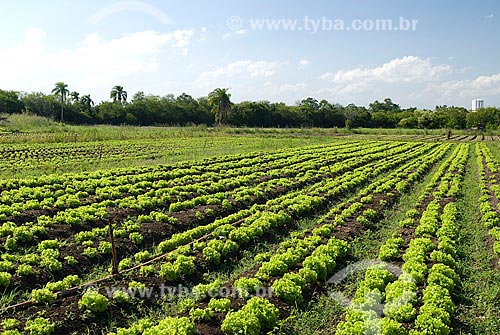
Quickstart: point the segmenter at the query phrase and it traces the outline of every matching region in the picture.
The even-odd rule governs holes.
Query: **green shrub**
[[[75,257],[73,256],[65,256],[64,259],[67,263],[68,265],[72,265],[71,266],[76,264],[77,263]]]
[[[146,277],[154,275],[156,272],[156,270],[154,266],[150,265],[144,265],[146,266],[141,266],[139,270],[140,275]]]
[[[113,301],[114,301],[119,304],[124,304],[130,302],[131,298],[130,295],[122,290],[116,290],[113,294]]]
[[[272,286],[272,290],[275,295],[289,304],[293,304],[301,302],[303,298],[302,295],[302,288],[294,282],[288,279],[279,279],[274,282]]]
[[[142,263],[150,259],[151,257],[151,255],[149,251],[145,250],[146,251],[142,251],[135,254],[134,257],[135,261],[139,263]]]
[[[55,301],[57,297],[56,293],[53,293],[50,289],[46,288],[41,288],[43,289],[36,289],[32,290],[31,295],[31,300],[35,303],[47,303],[47,304],[51,303]]]
[[[119,262],[118,267],[119,271],[121,271],[128,268],[132,267],[133,261],[129,258],[124,258]]]
[[[202,252],[208,262],[218,265],[220,263],[222,255],[216,250],[213,248],[209,247],[205,247]]]
[[[88,247],[84,249],[83,254],[88,257],[91,258],[95,258],[97,256],[98,252],[97,248],[92,247]]]
[[[399,238],[391,238],[387,239],[385,243],[381,246],[379,253],[379,259],[383,261],[385,261],[397,258],[399,255],[399,249],[402,245],[404,241],[402,238],[398,237]]]
[[[102,240],[99,244],[99,245],[98,249],[101,254],[111,254],[112,252],[112,246],[111,242],[103,241]]]
[[[377,212],[375,210],[371,209],[365,209],[367,210],[363,211],[363,215],[367,218],[372,221],[373,220],[377,217]]]
[[[255,278],[250,278],[242,277],[235,281],[233,285],[238,291],[239,295],[244,299],[247,299],[252,293],[256,293],[256,291],[262,287],[262,283],[259,279]]]
[[[306,281],[300,274],[296,273],[288,272],[290,273],[286,273],[283,277],[283,279],[289,280],[293,282],[297,285],[303,288],[306,286]]]
[[[13,330],[17,328],[19,326],[20,322],[16,319],[11,318],[9,319],[4,319],[1,323],[2,327],[6,330]]]
[[[45,287],[51,291],[52,292],[56,292],[64,290],[66,288],[64,282],[62,281],[59,281],[55,282],[48,282]]]
[[[307,283],[313,284],[317,283],[318,277],[317,272],[309,268],[301,268],[298,273],[306,282]]]
[[[33,267],[31,265],[27,264],[20,264],[17,269],[16,272],[19,276],[26,276],[30,275],[34,273]]]
[[[165,263],[161,265],[160,276],[165,279],[171,281],[177,280],[179,278],[183,275],[189,275],[193,273],[195,269],[194,257],[191,257],[183,255],[179,255],[176,260],[172,263]]]
[[[193,322],[186,317],[179,317],[181,318],[173,317],[166,317],[160,321],[157,325],[148,329],[144,331],[143,335],[189,335],[194,334],[194,330],[195,330]]]
[[[29,320],[26,322],[25,331],[26,331],[31,335],[49,335],[53,333],[55,328],[55,325],[48,320],[40,317],[33,320]]]
[[[10,273],[6,272],[0,272],[0,287],[7,287],[9,286],[11,282],[12,276]]]
[[[208,305],[208,309],[209,308],[216,312],[224,313],[229,311],[230,309],[231,304],[231,300],[226,298],[221,299],[217,299],[213,298],[209,301]]]
[[[230,335],[259,335],[263,331],[272,330],[276,324],[278,319],[279,311],[276,307],[267,300],[259,297],[254,297],[248,301],[246,305],[240,310],[236,312],[229,312],[226,316],[222,324],[221,328],[224,333]]]
[[[198,300],[202,300],[208,297],[213,297],[218,295],[223,285],[223,282],[219,279],[217,279],[212,282],[207,284],[199,284],[193,287],[192,293],[195,299]]]
[[[198,308],[194,308],[190,310],[190,315],[193,320],[198,322],[203,321],[209,321],[213,318],[214,314],[213,310],[209,308],[204,309]]]
[[[81,281],[78,275],[68,275],[62,280],[66,289],[67,289],[80,284]]]
[[[84,308],[93,312],[101,312],[105,311],[108,307],[109,300],[103,295],[99,293],[95,290],[87,290],[83,295],[78,304],[79,308]]]
[[[369,219],[368,219],[362,215],[361,215],[357,217],[356,221],[363,225],[363,226],[368,227],[369,227],[371,223]]]
[[[136,245],[140,245],[142,243],[144,236],[137,232],[133,232],[129,234],[129,239]]]
[[[195,307],[196,303],[197,302],[193,299],[191,298],[187,298],[182,300],[179,302],[179,307],[182,313],[183,312],[188,311]]]
[[[6,272],[10,271],[14,268],[14,264],[10,261],[0,261],[0,271],[4,271]]]
[[[56,239],[54,240],[44,240],[39,243],[37,248],[39,252],[42,252],[43,250],[50,249],[58,250],[60,246],[60,244],[58,240]]]

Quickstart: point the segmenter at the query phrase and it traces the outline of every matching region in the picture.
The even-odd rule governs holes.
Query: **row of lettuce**
[[[376,160],[384,155],[378,146],[374,149],[362,149],[352,154],[352,148],[333,150],[332,157],[345,160],[325,167],[325,161],[331,156],[322,150],[315,154],[322,157],[312,157],[305,155],[309,159],[283,168],[279,162],[277,170],[266,170],[262,173],[276,172],[275,178],[261,182],[252,187],[243,185],[244,181],[232,179],[233,191],[215,193],[218,186],[212,187],[212,194],[194,197],[190,200],[202,198],[203,201],[193,201],[189,207],[203,206],[207,203],[220,206],[225,218],[211,222],[209,213],[205,210],[200,217],[201,221],[209,221],[209,224],[194,224],[195,228],[176,234],[170,240],[159,243],[157,250],[161,252],[169,251],[193,237],[209,233],[219,227],[222,223],[227,224],[236,218],[240,220],[251,213],[259,211],[255,208],[249,212],[248,208],[238,209],[260,198],[265,203],[266,199],[274,199],[273,192],[276,188],[280,188],[285,197],[291,198],[300,193],[301,189],[323,180],[326,171],[339,175],[337,183],[342,182],[341,177],[350,170]],[[39,216],[36,223],[30,222],[19,225],[9,221],[3,224],[1,231],[5,249],[0,264],[0,271],[17,276],[19,282],[23,276],[47,272],[52,276],[59,277],[64,264],[65,273],[79,274],[76,270],[72,273],[71,268],[80,269],[74,256],[65,255],[64,250],[81,250],[83,257],[94,258],[98,255],[106,256],[109,261],[111,252],[111,243],[107,240],[108,228],[104,222],[99,226],[70,235],[67,240],[49,239],[42,240],[54,224],[71,224],[65,221],[60,222],[55,219],[66,210],[51,216]],[[114,226],[115,236],[124,239],[128,238],[135,245],[143,249],[150,246],[144,245],[142,236],[139,232],[142,226],[146,227],[154,221],[166,226],[179,226],[178,220],[172,216],[171,212],[147,211],[146,214],[140,214]],[[120,270],[130,266],[133,262],[146,260],[155,254],[155,249],[150,252],[142,251],[132,257],[123,259],[120,263]],[[413,146],[397,146],[389,153],[400,154]],[[105,202],[99,209],[102,213],[101,218],[107,216],[107,211],[111,204]],[[92,222],[97,219],[88,215],[76,218],[81,222]],[[254,172],[250,175],[258,180],[263,176],[260,172]],[[340,188],[347,191],[349,182]],[[309,201],[298,197],[298,203]],[[351,153],[342,154],[342,150],[347,150]],[[185,183],[181,176],[178,183]],[[241,179],[248,178],[244,174]],[[219,228],[218,233],[225,230]],[[282,178],[284,173],[288,178]],[[246,168],[243,172],[250,172]],[[161,205],[156,205],[156,210]],[[17,288],[13,284],[12,289]],[[231,202],[227,201],[231,197]],[[178,228],[182,231],[183,227]]]
[[[405,219],[399,222],[399,230],[381,246],[379,255],[380,263],[368,269],[356,292],[356,297],[349,307],[345,320],[338,325],[336,335],[351,334],[408,334],[415,335],[426,334],[447,335],[452,332],[451,323],[454,316],[455,306],[453,299],[454,290],[458,280],[456,269],[456,245],[459,229],[457,221],[457,212],[456,201],[460,194],[460,185],[464,177],[469,148],[467,143],[458,146],[448,161],[443,164],[421,194],[415,208],[408,211]]]
[[[188,157],[204,156],[202,152],[211,151],[215,152],[242,151],[249,151],[262,146],[262,139],[254,137],[222,137],[206,138],[196,137],[193,138],[159,139],[151,140],[147,139],[94,142],[35,144],[18,144],[0,145],[0,173],[6,177],[10,175],[15,176],[19,174],[24,175],[38,171],[45,173],[59,171],[82,171],[108,165],[120,165],[120,162],[127,162],[145,160],[175,160],[179,157]],[[300,143],[277,138],[270,139],[278,147],[284,147],[291,145],[296,146]]]
[[[238,250],[243,250],[253,242],[290,224],[295,219],[309,215],[328,203],[361,185],[409,160],[413,160],[413,164],[405,170],[399,170],[382,184],[375,183],[371,185],[386,189],[385,183],[394,183],[394,177],[410,176],[410,182],[414,182],[423,172],[426,166],[444,154],[449,147],[444,146],[438,147],[434,144],[409,144],[401,146],[396,145],[391,149],[379,150],[371,153],[365,152],[360,157],[353,159],[349,168],[345,168],[346,162],[328,167],[321,167],[323,177],[316,180],[309,186],[268,201],[262,205],[255,205],[248,209],[241,210],[223,219],[217,220],[210,224],[197,227],[175,235],[159,244],[153,252],[136,254],[124,268],[146,261],[160,253],[169,252],[164,263],[141,266],[136,269],[141,275],[158,276],[172,283],[197,271],[203,271],[203,263],[216,264],[227,258]],[[34,303],[53,302],[56,297],[56,292],[61,289],[67,289],[69,285],[62,280],[31,292]],[[322,244],[325,252],[332,252],[336,245]],[[327,234],[330,228],[325,227],[315,232],[315,234]],[[199,289],[213,288],[213,284],[200,284]],[[94,300],[105,301],[98,293],[93,292]],[[304,182],[311,180],[311,176],[305,174]],[[398,181],[393,187],[397,184],[402,190],[406,187]],[[362,196],[368,201],[370,195],[367,193]],[[87,294],[83,300],[91,300]],[[419,171],[411,175],[410,171]],[[206,237],[200,240],[200,235]],[[310,272],[311,279],[314,275]]]
[[[353,220],[366,223],[361,217],[374,219],[372,206],[381,210],[388,205],[386,200],[407,189],[426,173],[430,167],[440,160],[450,147],[443,146],[426,153],[420,151],[419,158],[413,160],[367,186],[352,199],[340,203],[318,220],[318,225],[309,231],[303,231],[293,234],[291,238],[281,243],[273,253],[264,253],[256,255],[256,260],[259,264],[251,276],[245,275],[229,283],[217,281],[195,287],[194,291],[198,292],[195,299],[186,299],[183,304],[191,317],[171,317],[155,322],[147,318],[142,319],[127,328],[116,329],[116,334],[154,334],[176,324],[181,323],[185,325],[185,330],[179,334],[191,334],[198,323],[211,322],[216,313],[225,315],[221,324],[222,332],[229,334],[259,334],[263,331],[272,330],[279,318],[279,304],[275,305],[271,299],[255,296],[260,287],[272,287],[274,298],[292,306],[304,300],[304,291],[315,287],[333,273],[340,258],[347,254],[349,243],[334,236],[335,227],[350,224]],[[213,297],[207,302],[208,292],[217,291],[223,287],[229,290],[233,288],[240,292],[240,296],[249,300],[242,306],[235,305],[233,297],[220,299]],[[372,199],[378,194],[388,196],[375,204]],[[223,303],[225,308],[217,310],[212,306]],[[366,225],[367,230],[373,222]],[[391,170],[398,166],[394,165]]]
[[[499,164],[497,160],[493,155],[490,149],[483,143],[479,144],[476,144],[477,164],[478,164],[480,177],[479,184],[481,190],[480,205],[481,220],[485,229],[487,229],[493,241],[493,250],[496,256],[500,258],[500,210],[499,206],[500,194],[500,187],[498,183]]]
[[[201,225],[183,232],[175,234],[170,238],[160,242],[154,249],[141,251],[132,256],[121,260],[119,266],[120,270],[124,270],[170,251],[168,258],[176,261],[162,265],[160,272],[165,279],[174,280],[191,272],[194,268],[195,260],[184,257],[191,253],[208,262],[216,264],[223,260],[246,244],[265,233],[269,233],[289,223],[295,217],[308,214],[326,201],[353,189],[381,172],[380,168],[372,169],[378,165],[388,169],[399,161],[395,160],[390,163],[372,163],[342,175],[330,181],[323,179],[301,190],[290,192],[282,196],[268,201],[262,205],[255,205],[248,209],[241,210],[236,213],[215,221],[206,225]],[[51,252],[58,252],[59,243],[45,240],[38,248],[42,245]],[[150,265],[140,269],[142,274],[149,274],[154,272]],[[417,155],[422,152],[422,149],[412,154]],[[402,156],[398,159],[402,160],[407,155]],[[204,241],[199,240],[204,236]]]

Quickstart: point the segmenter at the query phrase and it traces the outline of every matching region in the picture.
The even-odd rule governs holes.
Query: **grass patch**
[[[32,143],[98,141],[109,140],[171,138],[180,137],[208,137],[230,135],[243,135],[267,137],[274,136],[296,137],[319,136],[327,136],[355,134],[361,138],[371,138],[375,136],[390,137],[397,139],[401,136],[417,136],[436,135],[446,136],[447,129],[407,129],[397,128],[393,129],[363,128],[350,129],[342,128],[288,128],[208,127],[204,125],[182,127],[168,126],[154,126],[144,127],[124,125],[120,126],[104,125],[77,125],[65,124],[32,114],[25,113],[23,114],[1,114],[0,118],[6,118],[6,121],[0,121],[0,143]],[[454,130],[453,135],[472,135],[477,134],[461,130]],[[485,133],[489,135],[496,132],[489,131]]]
[[[331,323],[336,324],[341,321],[341,317],[345,309],[336,300],[325,295],[324,295],[310,302],[305,311],[301,312],[295,309],[287,319],[282,321],[275,334],[284,335],[306,334],[311,335],[334,335],[336,330],[332,327],[330,327],[325,323]]]

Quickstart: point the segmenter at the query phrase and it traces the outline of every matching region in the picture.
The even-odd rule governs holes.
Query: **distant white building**
[[[472,100],[472,111],[477,111],[479,109],[484,108],[484,100],[480,99],[476,99]]]

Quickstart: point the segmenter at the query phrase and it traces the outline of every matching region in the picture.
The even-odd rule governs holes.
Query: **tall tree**
[[[372,112],[388,112],[395,113],[401,111],[401,109],[399,105],[394,103],[390,98],[385,98],[383,102],[379,102],[378,100],[375,101],[369,105],[371,113]]]
[[[80,100],[79,96],[80,94],[78,92],[74,91],[70,93],[70,98],[73,103],[78,102]]]
[[[143,101],[147,100],[146,99],[146,96],[144,92],[142,91],[138,91],[133,95],[132,102]]]
[[[219,126],[227,123],[228,113],[233,103],[230,100],[231,94],[228,93],[228,88],[217,88],[209,94],[208,99],[209,104],[212,108],[212,112],[215,116],[216,122]]]
[[[303,116],[304,124],[307,126],[316,126],[315,122],[318,112],[320,108],[320,105],[316,99],[309,97],[305,99],[300,102],[300,106],[303,112]]]
[[[88,112],[89,115],[91,115],[92,108],[94,105],[94,103],[90,96],[91,95],[85,95],[81,97],[80,102],[82,105],[85,111]]]
[[[63,82],[57,82],[54,89],[52,90],[52,94],[58,96],[61,104],[61,122],[64,122],[64,104],[66,100],[67,95],[69,94],[68,85]]]
[[[114,86],[110,93],[110,98],[114,100],[112,101],[115,102],[117,101],[121,103],[124,102],[126,102],[127,98],[127,93],[122,86],[117,85],[115,86]]]
[[[58,99],[55,95],[46,95],[41,92],[31,92],[33,93],[28,93],[22,96],[22,100],[24,105],[27,112],[36,114],[45,117],[55,119],[57,118],[57,114],[59,113],[60,103]]]
[[[15,113],[19,113],[23,110],[24,106],[22,101],[20,100],[20,96],[19,92],[13,91],[5,91],[0,89],[0,113],[5,113],[10,114]]]

